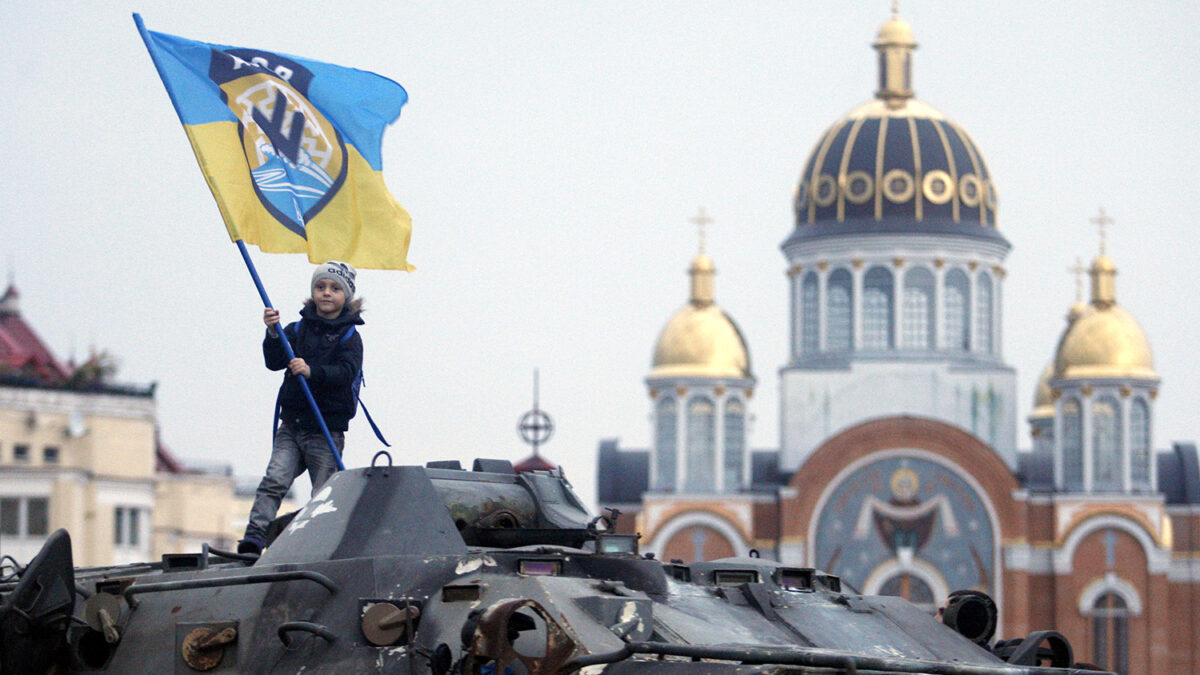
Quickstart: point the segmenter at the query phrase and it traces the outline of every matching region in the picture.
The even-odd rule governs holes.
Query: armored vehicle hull
[[[16,580],[0,586],[0,673],[86,672],[137,673],[798,673],[871,672],[936,673],[1063,673],[1075,670],[1067,641],[1052,631],[1001,646],[1007,662],[988,647],[996,615],[983,599],[969,597],[949,606],[956,630],[899,598],[864,596],[845,589],[837,578],[814,569],[789,567],[758,557],[689,564],[659,561],[637,552],[636,537],[611,534],[611,516],[591,518],[560,471],[514,474],[507,462],[478,460],[472,472],[442,462],[430,467],[377,467],[339,472],[300,511],[277,521],[261,558],[208,549],[140,565],[74,570],[68,533],[57,531]]]

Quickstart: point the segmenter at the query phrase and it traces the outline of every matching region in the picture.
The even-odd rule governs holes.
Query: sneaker
[[[237,553],[246,554],[260,555],[263,549],[264,541],[259,537],[251,535],[238,542]]]

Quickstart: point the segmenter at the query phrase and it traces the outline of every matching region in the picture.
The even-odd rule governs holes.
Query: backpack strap
[[[362,409],[373,431],[381,443],[387,447],[391,447],[391,444],[385,439],[376,423],[374,421],[364,403],[358,398],[358,403]]]
[[[361,368],[352,387],[357,402],[362,409],[374,433],[380,442],[387,447],[391,447],[391,444],[386,440],[378,426],[374,421],[367,408],[361,399],[359,392],[360,387],[366,383]],[[356,326],[352,323],[344,332],[338,343],[343,344],[349,340],[356,332]]]
[[[352,387],[356,402],[361,406],[366,418],[378,440],[387,447],[391,447],[390,443],[386,440],[378,426],[374,421],[367,408],[360,398],[358,390],[364,380],[361,369]],[[273,440],[278,429],[281,413],[281,398],[277,394],[274,422],[272,434]],[[339,340],[339,344],[345,344],[356,332],[355,325],[351,324]],[[304,320],[288,325],[296,325],[295,334],[299,339],[299,333]]]

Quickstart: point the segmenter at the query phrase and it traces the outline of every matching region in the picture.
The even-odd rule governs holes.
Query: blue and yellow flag
[[[277,53],[204,43],[146,30],[138,14],[134,19],[182,123],[233,241],[243,240],[271,253],[306,253],[312,263],[338,259],[363,268],[412,270],[406,259],[411,233],[410,215],[390,195],[382,179],[381,144],[384,128],[398,117],[408,95],[400,84],[376,74]]]

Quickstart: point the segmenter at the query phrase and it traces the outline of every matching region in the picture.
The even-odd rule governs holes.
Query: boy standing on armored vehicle
[[[238,552],[259,554],[265,544],[266,529],[296,477],[308,469],[314,494],[337,469],[337,463],[297,378],[305,378],[339,453],[344,446],[344,433],[357,408],[355,386],[362,369],[363,345],[355,327],[364,323],[361,317],[362,299],[354,299],[356,270],[347,263],[331,261],[316,267],[311,282],[311,297],[304,302],[300,320],[283,327],[283,334],[292,346],[296,358],[288,360],[279,335],[280,312],[272,308],[265,309],[263,319],[268,329],[263,345],[265,364],[269,370],[286,370],[276,401],[276,427],[271,458],[258,488],[243,539],[238,544]]]

